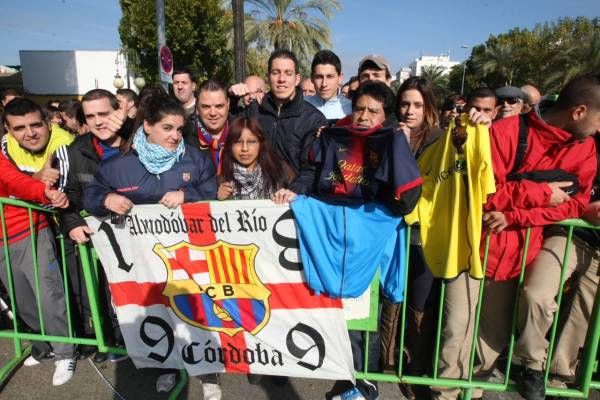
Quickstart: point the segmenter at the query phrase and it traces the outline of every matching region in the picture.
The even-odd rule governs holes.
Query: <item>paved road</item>
[[[32,367],[20,367],[0,393],[0,399],[57,400],[73,400],[78,399],[101,400],[120,399],[97,372],[90,360],[83,360],[78,363],[74,378],[66,384],[55,388],[50,384],[54,366],[51,362]],[[325,393],[331,389],[333,382],[324,380],[290,379],[290,383],[282,387],[275,386],[268,380],[257,386],[248,384],[245,376],[234,374],[222,375],[223,399],[258,400],[319,400],[325,398]],[[166,399],[166,395],[155,393],[155,381],[158,374],[157,370],[137,370],[129,360],[119,363],[105,363],[97,366],[99,370],[114,387],[124,400],[139,399],[145,400]],[[181,399],[202,400],[202,389],[199,381],[192,378]],[[380,387],[382,400],[395,399],[403,399],[397,385],[384,383]],[[12,355],[12,346],[8,340],[0,340],[0,365],[4,364]],[[486,393],[485,399],[496,400],[515,400],[521,398],[515,394]],[[600,400],[600,396],[596,393],[589,398]]]

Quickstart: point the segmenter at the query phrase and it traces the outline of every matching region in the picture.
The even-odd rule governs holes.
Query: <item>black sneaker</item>
[[[533,370],[525,367],[517,380],[517,390],[519,394],[527,400],[545,400],[545,392],[544,375],[542,371]]]
[[[96,346],[86,345],[80,345],[78,349],[77,358],[78,360],[82,360],[87,358],[91,356],[97,351],[97,347]]]
[[[254,385],[259,385],[261,382],[263,375],[257,374],[247,374],[247,380],[249,384]]]
[[[270,376],[271,380],[271,381],[274,385],[278,387],[282,387],[289,383],[289,377],[285,376]]]
[[[108,353],[100,352],[98,352],[94,355],[93,359],[94,363],[98,364],[101,363],[105,362],[108,358]]]

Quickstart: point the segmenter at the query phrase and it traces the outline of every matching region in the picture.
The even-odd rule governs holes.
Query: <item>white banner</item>
[[[128,353],[137,367],[184,368],[192,375],[220,372],[233,372],[293,376],[312,378],[353,380],[352,354],[341,301],[323,295],[315,296],[305,284],[291,209],[263,200],[186,204],[174,211],[159,205],[135,206],[122,225],[113,225],[109,219],[101,220],[91,217],[86,220],[94,232],[92,241],[106,272]]]

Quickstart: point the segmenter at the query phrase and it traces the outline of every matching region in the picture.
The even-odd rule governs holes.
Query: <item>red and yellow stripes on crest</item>
[[[253,252],[251,248],[245,249],[241,249],[223,246],[219,246],[205,251],[211,282],[218,283],[257,284],[257,280],[253,266]]]

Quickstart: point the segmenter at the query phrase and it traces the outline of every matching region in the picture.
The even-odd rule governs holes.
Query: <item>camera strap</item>
[[[513,167],[511,171],[508,176],[516,174],[516,173],[521,166],[525,156],[527,150],[528,132],[528,114],[519,114],[519,128],[517,148],[515,160]]]

